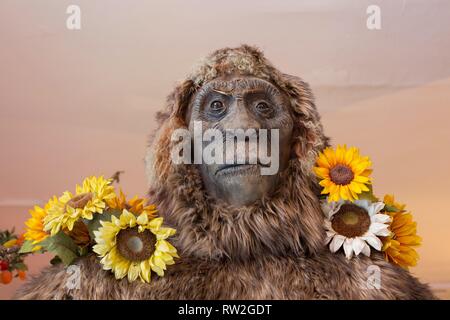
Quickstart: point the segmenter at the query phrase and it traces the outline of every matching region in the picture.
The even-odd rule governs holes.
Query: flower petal
[[[378,202],[371,204],[368,213],[369,211],[369,216],[372,216],[380,212],[385,206],[386,205],[382,202]]]
[[[140,273],[140,264],[138,263],[131,263],[131,264],[128,271],[128,278],[129,282],[132,282],[136,280]]]
[[[146,214],[145,212],[140,215],[139,216],[136,221],[140,225],[146,225],[148,222],[149,221],[147,213]]]
[[[163,218],[161,217],[157,218],[155,218],[150,221],[149,224],[150,229],[158,230],[161,226],[163,222]]]
[[[369,232],[374,233],[372,234],[378,235],[378,232],[385,230],[387,230],[388,226],[388,225],[376,222],[375,223],[371,223],[369,230]]]
[[[326,235],[325,244],[326,245],[331,241],[336,233],[331,231],[326,231]]]
[[[345,255],[347,259],[351,259],[351,258],[353,255],[353,247],[352,242],[353,244],[354,239],[350,238],[346,238],[344,244],[343,244]]]
[[[370,255],[370,249],[369,245],[365,242],[364,241],[364,246],[362,252],[365,256],[369,257]]]
[[[345,237],[341,235],[337,234],[336,234],[332,240],[329,247],[331,252],[335,253],[335,252],[339,250],[340,246],[341,247],[345,240]]]
[[[122,227],[128,226],[130,227],[134,227],[136,224],[136,218],[134,214],[125,209],[124,209],[119,219],[120,219],[120,223]]]
[[[385,214],[376,214],[372,216],[371,219],[372,222],[385,223],[389,223],[391,221],[391,217],[389,215]]]
[[[353,250],[356,256],[358,256],[362,251],[364,249],[365,243],[363,240],[357,237],[353,239],[353,243],[352,244]]]
[[[140,275],[145,282],[150,283],[151,277],[151,269],[150,265],[149,260],[145,260],[140,263],[141,272],[140,270]]]
[[[382,243],[380,239],[376,236],[370,233],[368,233],[368,234],[362,237],[365,241],[375,249],[379,251],[380,251],[382,247]]]

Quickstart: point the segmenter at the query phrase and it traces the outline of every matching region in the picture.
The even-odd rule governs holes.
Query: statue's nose
[[[225,120],[224,127],[228,129],[260,129],[261,125],[257,119],[247,107],[242,99],[236,98],[231,107],[231,111]]]

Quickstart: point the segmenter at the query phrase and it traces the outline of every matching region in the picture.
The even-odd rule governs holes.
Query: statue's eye
[[[256,105],[256,111],[261,114],[267,117],[273,115],[273,108],[266,103],[265,102],[261,102]]]
[[[223,113],[225,111],[225,107],[223,103],[221,101],[215,100],[210,105],[209,111],[213,114],[215,115],[219,115]]]

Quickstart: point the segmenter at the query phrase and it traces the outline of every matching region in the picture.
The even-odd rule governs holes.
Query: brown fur
[[[359,257],[349,261],[340,253],[332,254],[324,245],[323,215],[320,209],[316,182],[311,170],[317,153],[328,144],[308,85],[298,78],[281,73],[272,66],[257,49],[245,45],[238,48],[218,50],[204,60],[169,96],[166,111],[158,115],[159,126],[146,158],[151,200],[157,204],[167,223],[179,231],[173,240],[181,257],[177,264],[169,269],[164,278],[153,277],[151,284],[131,283],[126,280],[117,281],[110,273],[103,270],[94,256],[78,260],[82,272],[81,289],[68,292],[64,285],[69,276],[62,266],[52,267],[24,286],[16,296],[23,299],[51,299],[55,298],[98,299],[338,299],[419,299],[434,298],[428,288],[402,269],[385,262],[380,254],[373,254],[371,258]],[[270,81],[286,93],[290,99],[295,126],[295,136],[292,143],[293,157],[281,180],[281,185],[275,194],[247,207],[235,208],[209,197],[204,191],[202,181],[196,167],[188,165],[174,165],[170,162],[171,134],[176,128],[186,128],[184,117],[191,97],[202,84],[218,76],[229,73],[252,75]],[[367,268],[373,264],[381,268],[381,289],[368,289],[366,284],[368,279]]]
[[[37,277],[28,282],[19,292],[17,298],[24,299],[169,299],[428,299],[433,297],[426,286],[420,283],[407,272],[388,263],[378,256],[371,260],[366,258],[348,261],[343,255],[335,255],[325,252],[311,257],[276,257],[269,255],[263,255],[258,259],[254,259],[243,262],[185,259],[169,269],[164,278],[154,277],[150,285],[138,282],[130,283],[126,280],[117,281],[111,273],[103,270],[95,257],[85,258],[79,261],[82,276],[80,290],[68,290],[64,288],[70,276],[62,266],[58,266],[46,269]],[[366,270],[371,263],[379,266],[382,270],[381,289],[368,289],[366,283]]]

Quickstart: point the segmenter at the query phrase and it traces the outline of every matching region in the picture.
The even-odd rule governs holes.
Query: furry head
[[[199,63],[183,82],[182,81],[168,97],[166,110],[159,113],[157,118],[159,127],[147,151],[146,166],[151,200],[158,205],[167,222],[178,230],[176,244],[182,256],[195,258],[244,260],[254,258],[263,254],[269,254],[277,256],[314,254],[323,247],[322,215],[317,196],[316,183],[312,170],[317,153],[328,145],[309,86],[299,78],[282,73],[271,64],[258,49],[245,45],[236,48],[228,48],[217,50]],[[294,121],[294,136],[292,142],[292,158],[287,169],[282,174],[282,181],[274,194],[259,201],[252,206],[233,207],[219,200],[212,199],[205,191],[197,168],[193,165],[173,164],[170,155],[173,144],[171,137],[174,130],[187,127],[185,119],[191,98],[200,87],[209,81],[229,74],[249,75],[271,82],[288,96],[290,103],[291,115]]]

